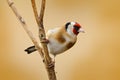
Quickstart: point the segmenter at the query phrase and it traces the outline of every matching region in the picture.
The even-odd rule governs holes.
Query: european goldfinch
[[[81,25],[76,22],[69,22],[64,25],[64,26],[56,28],[49,30],[48,31],[46,34],[47,38],[46,36],[46,40],[48,48],[49,53],[50,53],[55,56],[61,53],[62,53],[67,50],[71,48],[76,42],[78,33],[83,32],[84,34],[84,31],[81,26]],[[29,54],[37,50],[36,48],[35,50],[35,46],[32,46],[24,50],[28,53]]]

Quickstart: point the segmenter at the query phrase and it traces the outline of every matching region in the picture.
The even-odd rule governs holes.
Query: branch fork
[[[43,48],[41,48],[36,39],[33,35],[33,33],[29,30],[27,25],[23,18],[18,12],[15,6],[14,7],[14,2],[11,0],[7,0],[8,4],[12,10],[15,14],[18,19],[22,25],[24,29],[32,41],[40,55],[41,55],[41,58],[43,58],[46,70],[47,71],[49,80],[57,80],[54,68],[55,68],[51,58],[49,55],[48,48],[47,49],[47,44],[45,43],[41,43],[42,47]],[[42,0],[40,13],[38,17],[38,14],[36,6],[35,0],[31,0],[33,10],[36,21],[38,26],[39,36],[40,42],[42,42],[46,37],[46,36],[43,23],[43,19],[44,15],[45,7],[46,0]],[[50,68],[51,63],[52,65]]]

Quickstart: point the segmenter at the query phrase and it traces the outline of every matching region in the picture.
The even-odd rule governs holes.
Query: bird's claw
[[[55,66],[55,62],[53,61],[49,63],[48,68],[54,68]]]
[[[55,61],[51,61],[48,65],[48,68],[54,68],[55,64]],[[43,61],[44,62],[45,62],[44,58]]]
[[[41,43],[47,43],[48,45],[49,41],[49,40],[45,38],[45,39],[42,40]]]

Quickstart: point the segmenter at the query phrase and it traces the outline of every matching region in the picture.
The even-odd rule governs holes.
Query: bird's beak
[[[84,29],[82,27],[81,29],[80,27],[79,32],[85,33]]]

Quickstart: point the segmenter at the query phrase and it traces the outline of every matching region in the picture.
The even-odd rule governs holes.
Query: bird
[[[49,53],[53,55],[55,58],[55,56],[64,52],[68,50],[72,47],[74,47],[72,46],[76,43],[77,39],[77,35],[81,32],[83,33],[85,32],[84,30],[79,23],[75,22],[67,22],[66,24],[60,27],[55,28],[48,30],[47,34],[46,32],[46,37],[45,41],[42,41],[47,43],[47,45]],[[29,54],[33,52],[38,50],[34,47],[36,46],[30,46],[32,47],[28,47],[28,48],[24,50]]]

